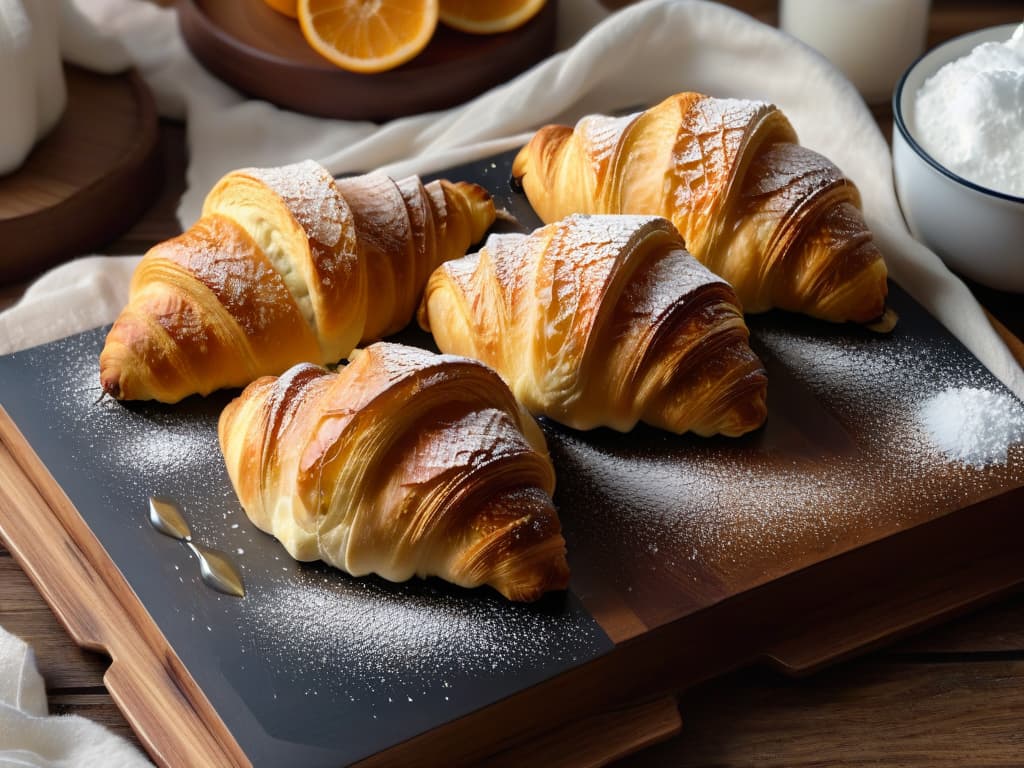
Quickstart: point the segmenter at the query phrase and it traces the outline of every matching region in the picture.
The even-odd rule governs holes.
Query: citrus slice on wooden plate
[[[275,10],[291,18],[297,18],[297,0],[265,0],[266,4]]]
[[[354,72],[373,73],[391,69],[409,60],[422,51],[432,37],[438,21],[438,0],[298,0],[298,18],[304,37],[316,51],[340,67]]]
[[[493,34],[511,30],[524,24],[537,14],[545,4],[546,0],[440,0],[440,20],[448,26],[461,31],[476,34]]]

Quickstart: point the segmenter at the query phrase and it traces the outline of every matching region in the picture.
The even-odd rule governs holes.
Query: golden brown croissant
[[[780,109],[762,102],[713,98],[693,92],[674,95],[647,111],[623,117],[587,116],[574,127],[551,125],[540,129],[514,160],[513,171],[542,221],[550,222],[572,213],[633,213],[665,216],[677,227],[691,253],[734,286],[745,311],[758,312],[777,307],[836,322],[870,323],[884,315],[887,290],[886,267],[861,214],[858,189],[828,159],[799,145],[794,130]]]
[[[301,561],[320,559],[353,575],[376,573],[392,581],[435,575],[466,588],[489,584],[511,600],[534,600],[546,591],[566,588],[568,579],[565,545],[551,499],[555,478],[542,433],[494,371],[475,361],[380,341],[360,351],[337,375],[310,364],[298,364],[280,377],[264,377],[250,384],[222,413],[219,424],[220,443],[232,483],[248,516],[259,528],[277,537],[292,556]]]
[[[626,432],[641,421],[678,433],[740,435],[761,425],[766,417],[766,372],[748,344],[749,334],[732,288],[685,252],[681,238],[670,222],[660,217],[575,215],[528,234],[491,235],[480,252],[446,263],[430,277],[419,313],[420,326],[432,332],[440,350],[476,358],[495,368],[529,410],[582,430],[604,425]]]
[[[109,332],[99,363],[103,391],[122,399],[153,399],[173,403],[191,394],[244,385],[262,375],[278,374],[297,362],[335,363],[359,344],[400,330],[412,319],[427,277],[440,262],[463,254],[495,220],[493,202],[483,187],[463,182],[434,181],[424,186],[416,176],[397,181],[378,173],[337,181],[314,161],[277,168],[237,170],[224,176],[208,194],[201,218],[183,234],[153,247],[139,263],[131,282],[129,302]]]

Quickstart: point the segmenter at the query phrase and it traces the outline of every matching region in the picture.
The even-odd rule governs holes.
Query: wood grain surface
[[[79,647],[102,652],[111,659],[103,674],[103,684],[121,710],[134,712],[137,734],[152,756],[162,765],[205,765],[246,766],[250,763],[227,734],[227,729],[160,632],[152,618],[141,606],[120,571],[112,564],[103,547],[0,406],[0,497],[6,543],[18,557],[29,577]],[[49,577],[56,573],[64,575],[58,584]],[[175,738],[184,731],[188,739]]]
[[[297,22],[273,10],[263,2],[223,2],[219,0],[180,0],[177,7],[184,39],[197,59],[210,71],[245,93],[300,112],[339,119],[380,121],[449,107],[466,101],[493,86],[509,80],[554,51],[557,13],[556,0],[549,2],[533,19],[517,29],[497,35],[470,35],[439,25],[425,49],[410,61],[394,69],[372,74],[352,73],[335,66],[312,49],[303,36]]]
[[[68,98],[66,109],[55,129],[36,146],[20,168],[0,178],[0,239],[5,245],[0,251],[0,284],[21,281],[57,263],[104,244],[125,231],[149,207],[161,186],[161,170],[157,148],[158,122],[152,96],[139,75],[134,71],[121,75],[100,75],[68,65],[65,69]]]
[[[856,660],[797,681],[763,669],[744,670],[690,690],[681,697],[683,723],[680,736],[619,763],[625,766],[823,766],[904,765],[908,766],[1017,765],[1024,763],[1020,724],[1024,721],[1024,595],[1016,594],[944,626]],[[7,552],[0,549],[0,624],[29,640],[35,647],[54,711],[84,714],[130,738],[134,737],[102,683],[109,660],[99,654],[77,648]],[[161,128],[165,162],[173,172],[159,203],[130,234],[104,249],[111,253],[138,253],[147,245],[177,232],[171,213],[182,184],[184,157],[181,127],[167,123]],[[972,3],[934,0],[929,38],[932,43],[970,29],[1020,19],[1024,13],[1020,3],[991,0]],[[1019,297],[981,289],[977,293],[999,321],[1020,336],[1024,328],[1024,312]],[[775,19],[775,1],[732,2],[770,22]],[[0,294],[0,302],[18,296],[19,286]],[[875,112],[884,130],[888,119],[884,110]]]
[[[932,631],[806,679],[792,680],[766,670],[745,670],[695,688],[681,696],[682,734],[621,764],[630,768],[671,765],[682,766],[893,765],[886,757],[894,746],[902,745],[917,715],[928,715],[915,724],[919,732],[941,736],[942,754],[902,755],[900,764],[916,766],[960,766],[968,756],[977,758],[977,765],[1020,765],[1019,723],[1024,720],[1024,595],[1017,594]],[[52,712],[80,714],[101,723],[133,742],[136,738],[102,684],[108,658],[76,647],[9,553],[0,548],[0,624],[32,644],[47,685]],[[811,761],[797,762],[804,749],[811,748]]]

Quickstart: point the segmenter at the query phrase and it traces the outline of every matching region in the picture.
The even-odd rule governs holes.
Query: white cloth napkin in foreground
[[[0,628],[0,768],[139,768],[152,765],[141,753],[122,738],[89,720],[75,715],[48,716],[44,683],[37,669],[32,651],[22,640]]]
[[[282,164],[312,157],[336,173],[380,168],[393,174],[430,172],[522,144],[534,128],[552,121],[572,122],[587,112],[620,110],[638,104],[652,104],[679,90],[699,90],[713,95],[757,98],[775,102],[787,113],[804,143],[835,161],[861,188],[867,219],[886,258],[892,277],[945,325],[1018,397],[1024,398],[1024,373],[993,329],[970,291],[935,255],[909,236],[900,214],[893,187],[889,149],[874,120],[852,85],[820,55],[784,34],[726,6],[695,0],[650,0],[608,16],[594,0],[560,0],[560,53],[465,105],[442,112],[405,118],[381,125],[320,119],[280,110],[267,103],[247,99],[208,74],[186,51],[172,11],[134,0],[78,0],[83,9],[102,30],[117,33],[156,94],[161,114],[186,119],[190,157],[187,189],[178,212],[183,227],[196,219],[206,192],[222,174],[236,167]],[[127,270],[102,260],[63,268],[47,279],[52,289],[27,295],[21,305],[0,314],[0,353],[46,341],[114,319],[127,299]],[[33,321],[41,315],[60,318],[55,308],[71,310],[69,319],[42,324]],[[105,287],[100,297],[93,291],[97,280]],[[108,268],[119,272],[97,276]]]

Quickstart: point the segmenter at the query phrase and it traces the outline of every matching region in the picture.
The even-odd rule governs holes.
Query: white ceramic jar
[[[59,41],[59,27],[56,0],[0,0],[0,174],[9,172],[20,166],[37,141],[50,131],[60,119],[66,104],[66,90]]]
[[[888,100],[899,77],[923,49],[928,26],[930,0],[780,0],[780,28],[817,49],[842,71],[869,103],[880,103]]]

